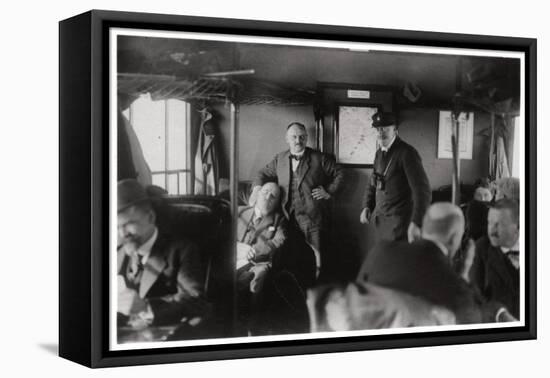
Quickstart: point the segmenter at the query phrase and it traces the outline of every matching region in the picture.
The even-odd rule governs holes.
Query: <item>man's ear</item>
[[[450,235],[448,244],[447,248],[448,248],[448,256],[451,260],[457,252],[459,250],[453,251],[448,247],[450,246],[454,246],[456,245],[460,246],[462,237],[461,233],[457,231],[455,231]]]
[[[151,223],[156,224],[156,215],[155,211],[151,209],[149,213],[149,218],[151,222]]]

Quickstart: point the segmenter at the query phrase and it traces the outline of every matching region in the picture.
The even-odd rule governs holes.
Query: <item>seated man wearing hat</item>
[[[119,243],[117,261],[118,283],[118,304],[117,308],[119,327],[129,325],[135,328],[143,328],[149,325],[179,324],[184,316],[198,324],[208,307],[203,297],[203,271],[195,244],[185,239],[165,234],[156,227],[156,215],[145,189],[135,179],[128,179],[118,182],[118,214],[117,218]]]
[[[373,173],[364,195],[360,220],[363,225],[373,221],[376,231],[377,238],[390,241],[401,240],[407,240],[411,241],[420,236],[420,226],[425,212],[431,201],[431,189],[419,155],[416,149],[399,138],[397,131],[395,114],[391,113],[378,112],[373,115],[373,127],[377,128],[379,147],[375,155]]]

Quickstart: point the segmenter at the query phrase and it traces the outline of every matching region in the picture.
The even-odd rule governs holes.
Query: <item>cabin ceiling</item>
[[[515,59],[461,57],[444,55],[401,53],[373,51],[369,52],[307,47],[281,46],[227,42],[120,36],[118,43],[118,72],[174,76],[179,79],[193,81],[207,74],[240,70],[254,70],[254,74],[230,77],[243,83],[249,90],[256,87],[256,82],[314,94],[318,82],[349,83],[371,85],[387,85],[400,89],[407,83],[412,83],[420,89],[424,98],[432,99],[436,102],[449,102],[458,89],[481,90],[495,96],[496,90],[490,92],[491,86],[499,88],[501,97],[519,97],[519,63]]]

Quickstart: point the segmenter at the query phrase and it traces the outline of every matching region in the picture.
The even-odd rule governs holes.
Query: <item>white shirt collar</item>
[[[262,218],[262,215],[260,211],[257,207],[254,207],[254,219],[261,218]]]
[[[504,253],[506,253],[510,251],[519,251],[519,239],[518,239],[515,244],[511,247],[500,247],[501,251]]]
[[[137,249],[137,253],[141,256],[141,261],[144,266],[150,256],[151,250],[158,236],[158,229],[156,226],[153,235],[142,245]]]
[[[445,245],[444,245],[440,242],[436,240],[428,239],[427,239],[434,243],[441,251],[447,258],[448,254],[448,250]]]
[[[394,135],[393,139],[391,141],[387,147],[385,147],[381,145],[380,149],[383,151],[388,152],[391,147],[395,141],[397,136],[398,135]]]
[[[291,164],[293,172],[294,172],[298,169],[297,168],[301,161],[301,159],[299,160],[291,159]],[[301,158],[304,154],[306,150],[304,147],[304,150],[299,153],[294,154],[290,153],[291,157],[293,155],[298,157]]]

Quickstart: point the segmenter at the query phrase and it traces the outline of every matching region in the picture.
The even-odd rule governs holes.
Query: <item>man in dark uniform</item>
[[[297,229],[303,236],[306,242],[314,251],[316,263],[316,275],[318,276],[321,267],[323,251],[322,234],[326,231],[327,213],[329,206],[328,200],[337,192],[343,182],[343,175],[332,156],[307,147],[307,134],[304,124],[293,122],[287,127],[286,138],[289,149],[276,155],[272,161],[259,171],[253,183],[252,202],[262,185],[268,182],[276,182],[282,187],[282,205],[284,214],[290,222],[291,231]]]
[[[361,223],[366,224],[372,221],[376,229],[377,238],[390,241],[405,240],[412,241],[420,236],[420,226],[425,212],[431,201],[431,193],[430,186],[419,155],[415,148],[401,140],[397,134],[396,118],[393,113],[378,112],[373,117],[373,127],[377,128],[380,148],[376,152],[374,163],[374,170],[364,196],[360,218]]]

